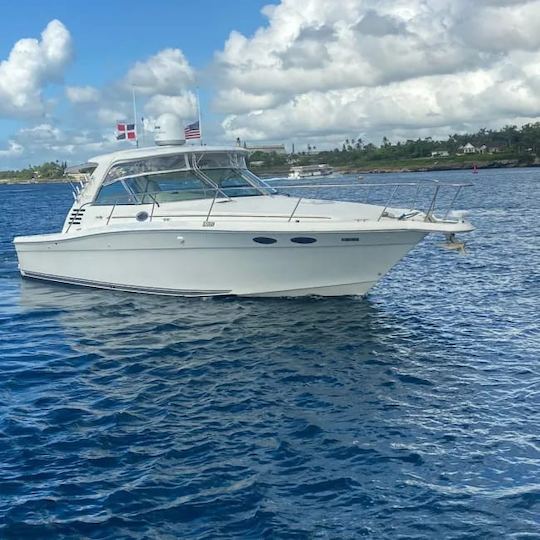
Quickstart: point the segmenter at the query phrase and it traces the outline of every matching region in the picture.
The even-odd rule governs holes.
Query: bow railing
[[[345,183],[289,183],[281,185],[267,184],[270,195],[285,194],[294,200],[290,213],[281,215],[288,223],[299,216],[303,201],[320,198],[321,190],[329,190],[335,199],[335,190],[349,189],[354,201],[380,207],[376,221],[389,217],[397,219],[407,219],[422,213],[424,222],[433,220],[442,193],[447,192],[441,220],[447,220],[463,188],[472,186],[472,183],[448,183],[435,180],[418,182],[393,182],[367,183],[363,182]],[[214,189],[206,187],[200,197],[194,196],[194,190],[185,189],[185,195],[189,198],[162,198],[164,193],[181,195],[182,190],[138,194],[133,200],[111,202],[111,209],[105,222],[108,226],[114,218],[126,218],[126,215],[113,215],[122,207],[134,205],[152,205],[147,218],[151,221],[161,215],[156,215],[156,211],[163,203],[193,200],[210,199],[208,210],[200,212],[205,227],[214,226],[212,219],[215,215],[216,202],[229,202],[236,197],[242,197],[242,191],[254,191],[252,186],[227,187],[219,186]],[[399,203],[402,214],[398,216],[390,214],[389,210],[394,202]],[[238,214],[235,218],[256,218],[257,214],[251,213],[245,216]],[[382,189],[389,191],[388,196],[382,197],[376,193]],[[311,190],[308,195],[294,195],[296,191]],[[200,214],[190,211],[188,216],[192,218]]]

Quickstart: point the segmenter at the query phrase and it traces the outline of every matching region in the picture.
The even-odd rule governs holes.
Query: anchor
[[[467,254],[466,246],[465,242],[457,239],[455,233],[449,233],[445,234],[446,242],[442,244],[442,248],[449,250],[454,250],[458,252],[463,255]]]

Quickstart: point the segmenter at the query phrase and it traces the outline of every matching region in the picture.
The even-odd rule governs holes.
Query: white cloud
[[[282,0],[281,4],[263,9],[269,22],[250,37],[232,31],[222,50],[215,55],[219,89],[215,99],[216,109],[228,114],[222,124],[227,138],[270,139],[325,137],[329,139],[354,133],[375,137],[381,133],[411,136],[431,130],[435,133],[497,125],[505,122],[535,119],[540,112],[540,0],[340,0],[339,8],[325,0]]]
[[[29,128],[22,128],[19,132],[19,137],[25,138],[34,142],[47,143],[54,141],[59,140],[61,133],[60,129],[51,125],[47,123],[43,123]]]
[[[148,141],[157,116],[166,112],[173,112],[188,121],[197,115],[195,94],[188,89],[194,79],[194,72],[181,51],[177,49],[164,49],[143,62],[136,62],[121,79],[99,88],[93,86],[73,85],[65,87],[65,96],[74,107],[63,119],[64,126],[68,122],[69,127],[54,126],[50,120],[22,128],[9,141],[6,149],[0,151],[0,156],[20,166],[29,162],[38,162],[48,159],[66,159],[73,161],[86,158],[91,154],[125,148],[125,144],[115,140],[115,125],[118,120],[133,120],[132,88],[135,87],[138,109],[138,124],[143,115]],[[43,57],[56,58],[56,66],[60,61],[60,56],[54,52],[58,39],[52,39],[46,29],[43,35]],[[43,104],[38,100],[29,98],[29,103],[21,103],[21,113],[27,115],[43,112]],[[57,33],[59,23],[51,23],[53,29]],[[10,70],[15,66],[10,56]],[[35,90],[40,96],[40,88]],[[0,97],[3,88],[0,84]],[[0,113],[3,106],[0,102]]]
[[[124,104],[113,104],[109,106],[104,105],[93,111],[94,117],[101,127],[109,126],[113,130],[117,121],[133,121],[132,117],[133,113],[129,103],[125,102]]]
[[[95,103],[99,101],[101,94],[99,90],[91,86],[69,86],[65,88],[66,95],[70,102],[76,104],[82,104]]]
[[[124,120],[133,121],[133,109],[132,90],[135,90],[138,113],[137,122],[143,115],[153,126],[154,118],[165,112],[172,112],[185,119],[193,118],[196,114],[196,97],[189,89],[194,80],[194,72],[181,50],[175,49],[164,49],[144,61],[136,62],[120,80],[112,82],[102,88],[96,88],[92,86],[71,86],[66,88],[66,96],[77,108],[77,118],[85,117],[87,125],[97,127],[114,126],[117,121]]]
[[[181,50],[177,49],[164,49],[143,62],[138,62],[130,69],[125,78],[124,83],[129,88],[134,87],[137,92],[149,95],[160,94],[171,96],[176,95],[186,87],[194,84],[194,72]]]
[[[240,113],[263,109],[267,109],[286,101],[286,95],[283,101],[282,94],[269,92],[268,93],[254,94],[245,91],[237,87],[222,89],[218,91],[216,100],[219,104],[219,108],[223,111]]]
[[[279,4],[266,6],[262,11],[269,21],[247,37],[233,30],[221,51],[217,51],[211,74],[216,86],[214,105],[224,116],[219,137],[224,139],[275,140],[338,141],[353,134],[376,142],[383,134],[391,137],[444,136],[449,132],[537,120],[540,110],[540,0],[342,0],[338,3],[325,0],[281,0]],[[132,65],[120,79],[100,87],[73,84],[65,88],[65,98],[72,104],[59,125],[53,125],[43,90],[50,84],[61,81],[72,55],[71,33],[57,20],[49,22],[39,39],[21,39],[13,47],[7,59],[0,62],[0,117],[26,118],[34,122],[3,143],[0,157],[26,163],[33,159],[85,158],[84,154],[118,148],[114,138],[114,123],[133,119],[132,88],[136,91],[139,121],[142,115],[148,128],[161,113],[173,112],[187,121],[196,117],[196,100],[192,90],[196,73],[181,50],[169,47]],[[215,134],[216,126],[209,123],[205,133]]]
[[[164,113],[174,113],[179,117],[185,119],[192,119],[197,113],[197,107],[195,93],[188,91],[182,93],[179,95],[166,95],[158,94],[151,97],[144,106],[145,114],[156,117]]]
[[[0,151],[0,157],[7,158],[13,158],[22,155],[24,151],[24,147],[20,144],[13,140],[8,140],[8,148]]]
[[[518,2],[506,5],[495,3],[481,10],[472,10],[467,18],[462,21],[462,26],[459,30],[470,45],[483,50],[503,52],[518,49],[533,51],[538,51],[540,44],[540,34],[538,30],[540,26],[540,4],[535,1],[517,6]]]
[[[7,59],[0,62],[0,116],[11,117],[27,117],[38,116],[44,113],[45,109],[42,96],[42,90],[47,84],[60,81],[72,55],[71,34],[59,20],[52,20],[41,34],[41,40],[30,38],[22,39],[15,43]]]
[[[0,152],[0,156],[5,157],[7,162],[10,158],[12,163],[38,163],[48,160],[65,160],[72,162],[83,161],[93,154],[111,151],[119,149],[119,143],[115,140],[114,129],[102,130],[78,130],[73,128],[63,129],[48,123],[43,123],[20,129],[9,143],[9,148]]]

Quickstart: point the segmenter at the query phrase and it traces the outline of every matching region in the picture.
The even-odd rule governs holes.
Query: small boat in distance
[[[333,168],[326,164],[316,164],[318,165],[295,166],[291,167],[288,177],[290,178],[297,179],[313,177],[329,176],[334,173]]]
[[[86,175],[81,185],[74,188],[74,202],[59,233],[15,237],[14,243],[22,276],[68,284],[143,293],[184,296],[240,295],[245,296],[324,296],[363,295],[430,232],[448,235],[474,230],[464,218],[449,216],[449,210],[440,218],[435,213],[437,195],[442,188],[455,190],[454,202],[464,184],[416,183],[386,184],[348,183],[268,185],[246,167],[247,150],[236,147],[186,146],[179,130],[169,137],[162,135],[159,146],[138,148],[98,156],[74,170]],[[365,203],[303,197],[301,189],[313,190],[314,185],[318,188],[366,190]],[[432,189],[432,195],[424,210],[391,206],[393,198],[399,187],[414,190]],[[385,204],[368,204],[371,186],[390,190]]]

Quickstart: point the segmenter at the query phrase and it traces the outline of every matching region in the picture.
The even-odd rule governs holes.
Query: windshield
[[[261,194],[259,190],[253,187],[245,178],[242,171],[235,169],[207,169],[202,173],[207,176],[218,186],[223,194],[229,197],[255,196]]]
[[[208,169],[201,170],[187,170],[141,175],[120,179],[102,186],[94,202],[95,205],[130,204],[145,204],[203,199],[243,197],[261,195],[268,193],[265,184],[246,170],[228,168]]]

